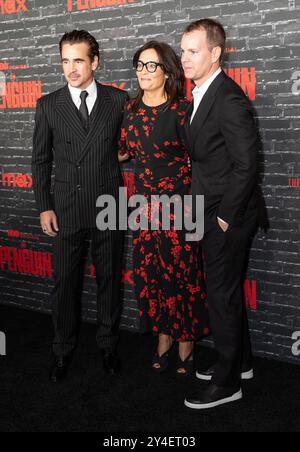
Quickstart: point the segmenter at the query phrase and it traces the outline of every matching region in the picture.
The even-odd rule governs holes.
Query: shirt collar
[[[199,87],[196,86],[193,91],[193,95],[204,94],[208,89],[212,83],[222,71],[222,70],[220,67],[204,84]]]
[[[92,82],[85,90],[81,90],[80,88],[72,87],[69,83],[68,85],[70,92],[72,96],[79,99],[80,97],[81,92],[84,91],[88,92],[89,96],[95,96],[97,93],[97,86],[95,81],[94,78]]]

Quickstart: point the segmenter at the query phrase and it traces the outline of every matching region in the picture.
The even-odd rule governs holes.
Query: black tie
[[[81,100],[81,104],[79,110],[79,111],[81,115],[83,124],[86,129],[88,129],[89,125],[89,114],[86,102],[86,98],[88,97],[89,93],[86,91],[82,91],[80,95]]]

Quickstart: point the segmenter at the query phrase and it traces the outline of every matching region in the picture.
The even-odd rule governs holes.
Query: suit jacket
[[[123,91],[97,83],[97,99],[90,116],[90,127],[88,133],[83,127],[79,112],[73,102],[67,85],[59,90],[41,98],[37,103],[33,144],[32,169],[34,191],[39,212],[54,210],[58,216],[59,227],[80,228],[96,227],[96,199],[103,194],[109,194],[115,196],[118,200],[118,191],[122,181],[118,159],[117,144],[121,122],[123,117],[123,107],[129,96]],[[55,166],[54,194],[51,193],[51,178],[53,170],[53,162]]]
[[[255,215],[256,208],[257,186],[257,162],[259,143],[259,139],[250,102],[240,87],[222,71],[213,82],[206,93],[191,124],[190,121],[193,105],[188,108],[185,125],[193,162],[192,181],[192,195],[205,195],[205,229],[207,230],[214,225],[219,217],[231,225],[241,225],[248,215]]]

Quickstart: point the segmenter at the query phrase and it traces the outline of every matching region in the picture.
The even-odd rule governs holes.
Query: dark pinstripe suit
[[[88,133],[83,128],[78,110],[74,104],[67,86],[40,99],[37,104],[32,163],[33,184],[37,205],[40,212],[54,210],[58,218],[59,234],[54,240],[54,262],[55,284],[53,295],[53,316],[55,329],[54,354],[61,356],[69,354],[75,347],[78,330],[78,306],[76,302],[78,288],[80,263],[85,239],[91,237],[91,251],[96,270],[98,289],[98,319],[97,342],[101,349],[114,349],[118,339],[118,326],[120,314],[119,285],[121,272],[123,236],[120,231],[109,231],[101,232],[96,229],[96,199],[103,194],[109,194],[118,199],[118,191],[122,183],[117,152],[117,142],[124,104],[129,96],[123,91],[97,83],[97,100],[90,116],[90,127]],[[53,162],[55,166],[54,196],[50,193]]]

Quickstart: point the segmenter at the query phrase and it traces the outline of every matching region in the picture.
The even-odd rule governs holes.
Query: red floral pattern
[[[134,232],[133,249],[134,278],[141,322],[141,330],[171,335],[178,342],[193,341],[208,333],[208,313],[200,245],[196,242],[186,242],[186,230],[176,230],[174,223],[175,217],[171,212],[171,230],[161,230],[161,216],[157,216],[158,230],[139,230]],[[135,192],[144,196],[149,202],[149,206],[140,208],[140,212],[150,223],[154,212],[161,213],[160,205],[150,204],[151,195],[183,196],[190,193],[191,176],[188,164],[189,155],[185,144],[184,125],[184,115],[189,102],[182,100],[165,110],[164,106],[152,108],[142,104],[136,113],[132,110],[133,101],[126,105],[119,146],[122,151],[127,151],[136,160],[135,175]]]

